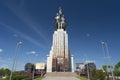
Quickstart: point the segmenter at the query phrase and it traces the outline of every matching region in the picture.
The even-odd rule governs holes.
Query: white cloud
[[[12,63],[10,59],[9,58],[7,59],[0,58],[0,63],[5,63],[3,64],[7,63],[5,64],[11,64]]]
[[[0,25],[2,25],[12,31],[17,34],[19,34],[19,36],[23,38],[36,45],[42,48],[46,47],[41,43],[38,42],[38,41],[31,37],[17,30],[13,28],[12,27],[0,22]]]
[[[30,14],[29,16],[27,10],[24,10],[22,6],[26,5],[25,4],[25,2],[24,1],[26,0],[23,1],[21,1],[21,5],[17,6],[9,4],[6,4],[7,7],[20,19],[27,25],[30,27],[28,28],[30,28],[36,32],[40,37],[46,41],[47,41],[47,40],[42,30],[43,29],[38,29],[38,28],[34,26],[41,26],[39,24],[34,21],[33,20]]]
[[[2,64],[1,63],[0,68],[8,68],[10,67],[6,64]]]
[[[89,60],[87,60],[86,63],[95,63],[95,61]]]
[[[27,54],[36,54],[36,52],[34,51],[30,51],[30,52],[25,53]]]
[[[11,58],[6,58],[6,59],[2,57],[0,57],[0,68],[9,68],[10,70],[12,62]]]
[[[90,34],[88,33],[85,35],[88,37],[90,37]]]
[[[31,54],[36,54],[36,52],[35,51],[31,51]]]
[[[18,35],[17,34],[13,34],[14,37],[18,37]]]
[[[0,53],[3,52],[3,49],[0,48]]]

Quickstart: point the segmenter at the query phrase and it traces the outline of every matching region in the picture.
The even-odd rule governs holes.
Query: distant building
[[[86,61],[88,62],[84,64],[85,63],[76,63],[76,70],[77,74],[82,75],[87,75],[88,73],[87,74],[88,69],[90,73],[88,74],[90,75],[91,75],[91,71],[97,68],[96,67],[96,66],[94,62],[92,61],[88,61],[90,62]]]
[[[39,72],[40,71],[46,71],[46,64],[42,62],[38,63],[36,63],[35,66],[35,70]]]
[[[85,67],[84,63],[76,63],[76,70],[80,72],[84,72],[85,68]]]
[[[91,71],[96,69],[96,66],[95,63],[93,61],[90,61],[85,64],[85,71],[87,71],[87,69],[88,69],[89,71]],[[88,67],[88,68],[87,68]]]
[[[28,72],[32,72],[35,66],[31,63],[26,63],[25,66],[25,71]]]

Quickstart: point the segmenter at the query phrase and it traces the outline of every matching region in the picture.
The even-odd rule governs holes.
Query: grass
[[[33,80],[42,80],[43,78],[44,77],[40,77],[35,79]]]
[[[81,76],[77,77],[81,80],[87,80],[89,79]]]

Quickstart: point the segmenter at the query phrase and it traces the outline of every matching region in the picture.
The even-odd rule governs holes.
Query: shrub
[[[102,70],[96,70],[98,71],[94,70],[92,72],[92,80],[97,80],[97,79],[101,80],[105,80],[105,75]]]
[[[14,75],[12,78],[12,80],[21,80],[25,78],[29,78],[29,76],[27,75]],[[10,77],[7,77],[6,80],[9,80]]]

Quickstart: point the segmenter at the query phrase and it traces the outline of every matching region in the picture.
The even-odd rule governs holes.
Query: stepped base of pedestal
[[[77,76],[75,77],[79,76],[75,73],[73,72],[46,72],[48,73],[44,76],[49,76],[53,77],[58,76]]]

